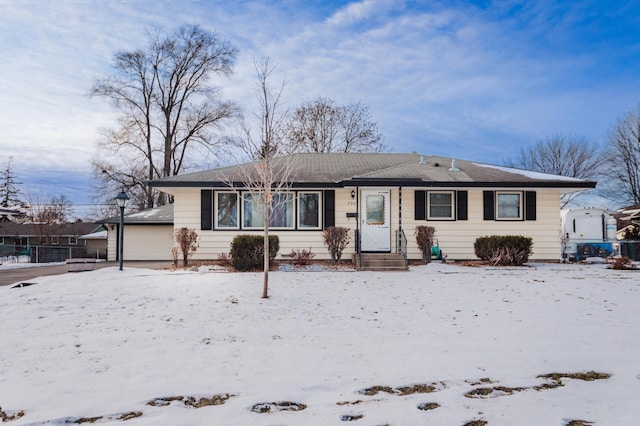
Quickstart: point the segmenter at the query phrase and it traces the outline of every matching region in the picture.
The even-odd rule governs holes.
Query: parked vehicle
[[[570,261],[580,261],[594,257],[600,257],[604,258],[619,254],[619,245],[616,238],[616,221],[606,209],[596,208],[580,208],[578,209],[567,209],[561,211],[563,260]]]

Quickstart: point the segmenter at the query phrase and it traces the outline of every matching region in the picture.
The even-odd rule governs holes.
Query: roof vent
[[[424,156],[421,155],[420,157],[420,161],[419,164],[423,165],[427,164],[425,160],[424,161]]]
[[[455,172],[460,170],[456,167],[456,160],[454,159],[452,159],[451,164],[451,168],[448,170]]]

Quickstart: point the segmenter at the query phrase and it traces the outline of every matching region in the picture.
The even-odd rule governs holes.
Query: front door
[[[390,207],[390,190],[362,190],[361,195],[361,250],[368,252],[391,252],[391,247]]]

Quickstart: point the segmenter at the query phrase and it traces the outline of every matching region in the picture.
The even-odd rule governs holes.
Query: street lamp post
[[[123,269],[123,249],[124,227],[124,210],[127,205],[129,198],[123,189],[116,197],[116,202],[120,210],[119,238],[119,270],[122,271]]]

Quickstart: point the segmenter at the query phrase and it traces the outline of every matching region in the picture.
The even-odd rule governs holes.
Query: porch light
[[[122,271],[123,269],[123,242],[124,234],[123,230],[124,226],[124,210],[128,203],[129,198],[123,189],[115,198],[117,206],[120,208],[119,238],[119,270]]]

